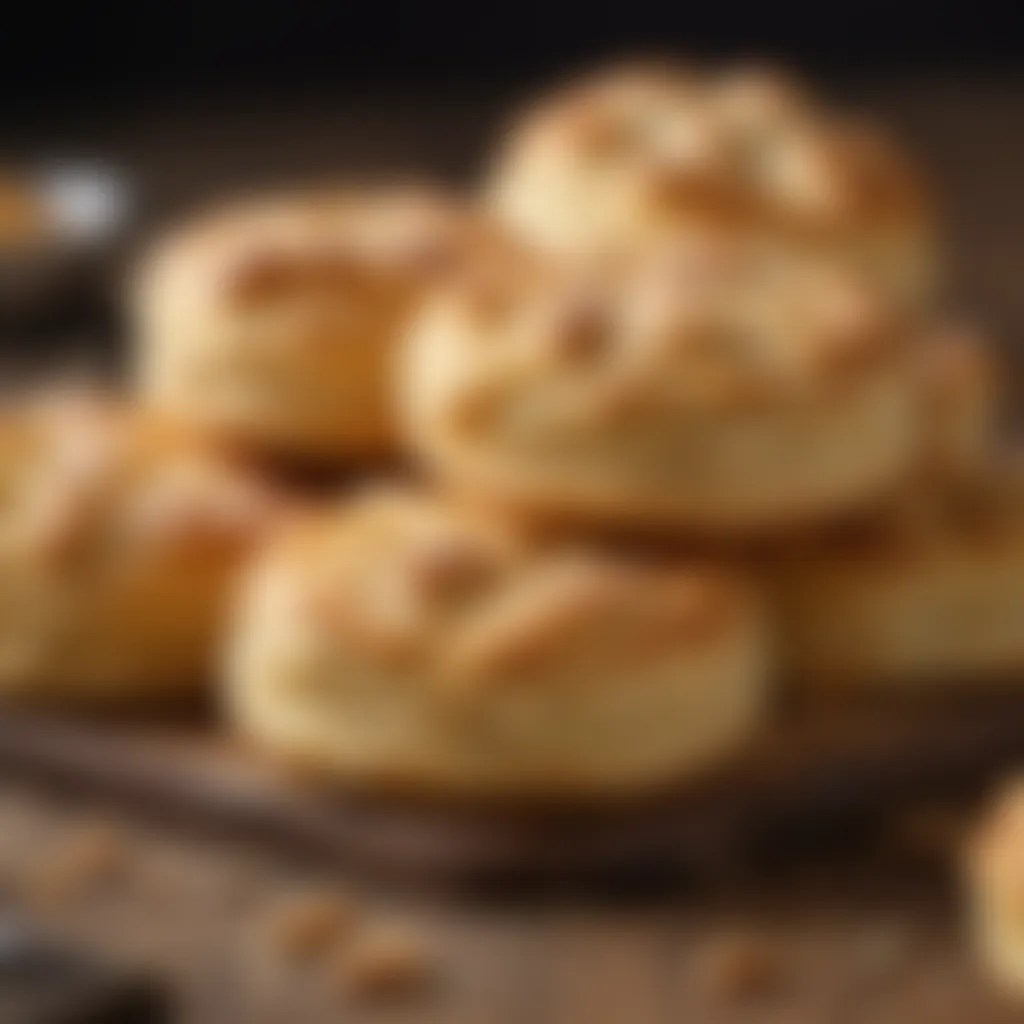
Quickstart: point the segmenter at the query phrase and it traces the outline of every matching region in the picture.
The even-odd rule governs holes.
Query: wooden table
[[[48,864],[95,823],[117,821],[106,809],[8,785],[0,793],[0,885],[46,929],[123,963],[150,969],[169,982],[187,1024],[268,1024],[390,1020],[452,1024],[629,1024],[759,1022],[775,1024],[956,1024],[1021,1020],[1021,1012],[991,993],[966,951],[954,885],[939,847],[921,821],[884,841],[795,865],[768,865],[754,878],[726,876],[695,889],[561,894],[520,893],[475,900],[383,887],[277,857],[265,850],[202,835],[181,835],[135,821],[117,823],[121,862],[104,882],[68,892],[41,885]],[[397,920],[423,937],[436,971],[436,985],[383,1004],[354,999],[339,989],[325,964],[290,962],[273,939],[274,907],[296,895],[322,889],[341,892],[373,920]],[[751,950],[763,961],[765,978],[747,993],[743,971],[734,979],[722,967],[725,950]]]
[[[466,901],[401,890],[375,891],[363,880],[318,874],[313,866],[221,838],[173,833],[57,793],[8,782],[0,790],[0,882],[11,897],[51,929],[125,962],[148,964],[171,983],[186,1024],[316,1024],[320,1021],[393,1019],[451,1024],[626,1024],[756,1022],[796,1024],[992,1022],[1024,1019],[1024,1012],[1002,1004],[977,975],[967,948],[947,860],[892,841],[834,860],[763,870],[753,881],[730,878],[689,891],[631,893],[628,899],[518,894],[497,902]],[[257,108],[231,102],[122,111],[117,117],[68,108],[46,129],[61,153],[101,152],[140,182],[154,218],[210,193],[241,184],[322,176],[342,168],[429,167],[456,179],[470,174],[505,100],[439,98],[425,102],[338,97],[298,106],[270,101]],[[850,87],[865,101],[900,124],[916,141],[952,200],[951,245],[959,297],[1000,329],[1017,388],[1024,330],[1024,198],[1024,82],[896,82]],[[378,913],[414,921],[428,938],[440,977],[437,990],[392,1007],[369,1009],[336,993],[318,968],[288,966],[265,941],[263,922],[275,899],[315,884],[341,888]],[[127,860],[110,882],[75,897],[54,900],[31,882],[39,863],[98,815],[112,815],[124,837]],[[742,999],[710,982],[709,958],[735,934],[771,953],[773,984],[756,998]],[[39,154],[39,126],[25,126],[9,139],[12,153]]]
[[[182,1020],[192,1024],[267,1024],[391,1020],[453,1024],[660,1024],[664,1022],[807,1024],[958,1024],[1020,1021],[1022,1013],[990,991],[968,953],[947,858],[921,820],[898,834],[847,853],[786,865],[765,866],[756,877],[724,876],[697,889],[561,894],[518,893],[476,900],[386,888],[277,857],[264,850],[203,835],[179,835],[135,821],[117,824],[122,860],[108,880],[68,893],[39,885],[40,870],[98,821],[117,821],[106,809],[6,785],[0,793],[0,882],[7,893],[55,935],[71,939],[118,962],[150,969],[171,984]],[[292,963],[272,939],[275,907],[296,895],[323,889],[344,893],[373,920],[397,920],[424,938],[436,971],[437,985],[384,1004],[349,997],[321,962]],[[743,965],[735,979],[722,966],[736,948],[753,952],[764,964],[765,977],[747,993]]]

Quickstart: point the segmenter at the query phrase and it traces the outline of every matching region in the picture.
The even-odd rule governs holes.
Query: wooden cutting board
[[[372,800],[359,795],[318,790],[281,774],[207,725],[188,721],[169,726],[135,722],[105,723],[18,711],[0,714],[0,771],[27,776],[182,823],[274,843],[331,862],[450,884],[506,883],[514,879],[644,877],[713,870],[763,853],[788,853],[836,833],[855,834],[868,824],[922,799],[944,799],[974,791],[1024,758],[1024,694],[917,706],[910,702],[884,708],[855,707],[791,714],[725,773],[638,805],[543,812],[443,807]]]

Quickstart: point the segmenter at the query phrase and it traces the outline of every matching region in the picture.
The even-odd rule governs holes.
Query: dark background
[[[159,207],[220,186],[232,176],[253,183],[334,172],[340,161],[350,172],[416,169],[463,177],[476,171],[479,157],[514,104],[552,80],[611,57],[666,53],[717,59],[752,57],[796,66],[819,83],[867,94],[933,86],[938,91],[996,82],[1015,88],[1024,63],[1023,6],[1013,0],[599,0],[588,3],[545,0],[453,2],[449,1],[337,0],[333,1],[183,0],[172,2],[59,3],[21,0],[6,7],[7,22],[0,34],[0,148],[22,160],[111,155],[138,163]]]
[[[6,8],[13,18],[1,44],[0,75],[18,106],[101,93],[126,99],[139,92],[200,88],[281,87],[340,84],[384,87],[514,82],[622,50],[680,49],[708,54],[763,53],[814,67],[901,73],[911,68],[988,71],[1016,67],[1023,48],[1017,3],[992,0],[909,2],[873,0],[798,2],[791,0],[619,0],[613,3],[524,2],[459,4],[448,2],[395,3],[383,0],[326,3],[211,0],[165,3],[55,5],[28,1]]]
[[[216,197],[262,187],[388,175],[433,177],[469,185],[479,177],[493,143],[523,99],[557,78],[605,59],[653,52],[713,58],[755,57],[794,65],[819,85],[895,126],[928,169],[947,208],[952,302],[977,311],[1007,339],[1024,335],[1024,303],[1018,269],[1024,262],[1024,36],[1020,3],[977,0],[902,2],[898,0],[759,0],[618,0],[614,3],[389,2],[385,0],[328,3],[201,0],[173,3],[61,4],[24,0],[5,9],[6,23],[0,35],[0,147],[4,161],[36,168],[61,161],[94,161],[123,175],[135,199],[135,215],[115,261],[120,264],[160,225]]]

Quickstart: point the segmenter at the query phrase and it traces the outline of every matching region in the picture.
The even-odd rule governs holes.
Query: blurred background
[[[470,186],[511,114],[530,96],[566,75],[613,57],[660,53],[715,59],[750,57],[786,64],[899,129],[934,176],[947,209],[953,295],[960,306],[992,327],[1012,369],[1005,377],[1018,392],[1024,353],[1024,32],[1021,6],[994,0],[807,2],[672,2],[457,4],[446,2],[274,3],[182,0],[173,4],[18,4],[0,38],[0,365],[78,360],[115,367],[123,345],[117,294],[130,255],[160,225],[209,200],[254,188],[383,174],[425,176]],[[800,982],[820,1008],[785,1020],[856,1021],[860,996],[847,989],[863,960],[872,971],[902,957],[908,963],[888,1021],[1021,1020],[990,1005],[960,956],[947,867],[935,871],[935,822],[924,816],[899,833],[895,868],[889,850],[860,860],[852,875],[829,867],[778,882],[771,892],[719,891],[676,918],[660,896],[656,911],[500,913],[400,906],[423,919],[440,958],[460,964],[452,1013],[408,1017],[444,1021],[541,1020],[532,1008],[544,1002],[556,1022],[639,1024],[686,1010],[696,1022],[784,1019],[699,1008],[678,966],[710,936],[748,929],[788,935]],[[333,999],[250,955],[250,922],[280,896],[325,884],[322,873],[242,844],[213,843],[119,822],[134,859],[111,895],[91,892],[88,906],[70,900],[34,908],[45,925],[115,960],[154,963],[185,1003],[180,1020],[228,1023],[335,1020]],[[73,797],[42,798],[0,784],[0,873],[90,828],[95,811]],[[33,240],[16,215],[5,218],[4,184],[28,179],[57,196],[71,235]],[[739,982],[759,977],[739,945]],[[23,1024],[27,1018],[4,1017],[0,984],[0,1024]]]
[[[14,167],[39,171],[67,161],[79,171],[112,171],[131,200],[132,217],[119,241],[210,197],[251,186],[390,172],[472,181],[484,155],[517,103],[554,79],[613,56],[663,52],[717,58],[753,56],[789,64],[899,126],[921,152],[948,198],[957,290],[1008,336],[1018,333],[1023,319],[1015,280],[1024,209],[1015,192],[1024,172],[1024,73],[1020,64],[1024,47],[1019,6],[986,0],[930,4],[870,1],[852,4],[731,2],[686,4],[638,0],[620,4],[268,3],[210,0],[178,4],[19,5],[17,25],[0,42],[4,158]],[[63,331],[42,331],[49,340],[83,325],[78,311]]]

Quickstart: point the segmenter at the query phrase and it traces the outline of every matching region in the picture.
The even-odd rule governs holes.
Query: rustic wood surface
[[[98,805],[6,784],[0,790],[0,883],[7,898],[58,937],[78,942],[122,964],[151,970],[171,986],[181,1020],[194,1024],[270,1024],[392,1020],[454,1024],[657,1024],[692,1020],[704,1024],[887,1024],[994,1024],[1022,1019],[1020,1011],[990,990],[970,956],[943,842],[919,824],[842,857],[778,863],[748,880],[727,874],[696,889],[641,888],[601,899],[516,892],[490,901],[431,896],[394,887],[368,888],[359,876],[316,869],[299,859],[276,856],[264,847],[154,827]],[[290,961],[273,938],[274,907],[298,894],[326,889],[341,894],[371,919],[397,920],[422,938],[434,971],[435,984],[380,1006],[340,991],[327,963]],[[115,871],[96,884],[76,889],[45,884],[79,836],[116,822],[123,856]],[[739,943],[755,951],[769,972],[753,991],[715,966],[723,948]]]
[[[0,788],[0,886],[10,900],[48,928],[121,962],[148,964],[173,987],[181,1020],[193,1024],[270,1024],[383,1019],[419,1022],[610,1024],[753,1022],[805,1024],[970,1022],[980,1024],[1024,1020],[1024,1011],[1004,1004],[979,976],[966,943],[946,825],[923,814],[840,858],[783,859],[742,878],[728,872],[690,888],[648,887],[603,898],[510,891],[500,901],[431,896],[399,886],[371,889],[363,876],[254,843],[132,814],[76,791],[15,779],[8,771]],[[38,127],[24,127],[5,140],[13,154],[51,153],[100,155],[125,168],[139,184],[152,217],[171,213],[202,195],[271,180],[321,177],[337,169],[427,168],[464,178],[493,134],[492,118],[506,103],[471,97],[366,102],[361,96],[295,106],[270,101],[257,110],[229,100],[128,109],[117,116],[74,108],[55,112],[41,142]],[[952,206],[951,246],[959,298],[998,328],[1012,369],[1005,377],[1019,390],[1024,294],[1018,279],[1023,255],[1024,83],[944,81],[855,85],[850,91],[904,128],[925,154]],[[392,915],[421,929],[437,966],[438,986],[390,1006],[371,1008],[338,992],[320,965],[289,966],[265,938],[265,919],[275,900],[311,886],[338,888],[376,915]],[[113,825],[127,854],[113,876],[77,892],[46,884],[46,866],[99,818]],[[707,965],[717,946],[740,934],[773,960],[772,983],[746,999],[731,985],[715,984]]]
[[[109,722],[8,709],[0,715],[0,770],[8,776],[32,779],[186,827],[200,826],[344,869],[459,891],[491,891],[504,885],[621,884],[647,877],[696,881],[771,856],[790,856],[881,824],[922,800],[966,800],[1024,757],[1024,696],[1005,692],[944,699],[928,706],[849,705],[781,715],[770,730],[721,771],[636,803],[569,808],[442,806],[422,800],[375,798],[292,777],[198,715],[178,722],[135,720]]]

